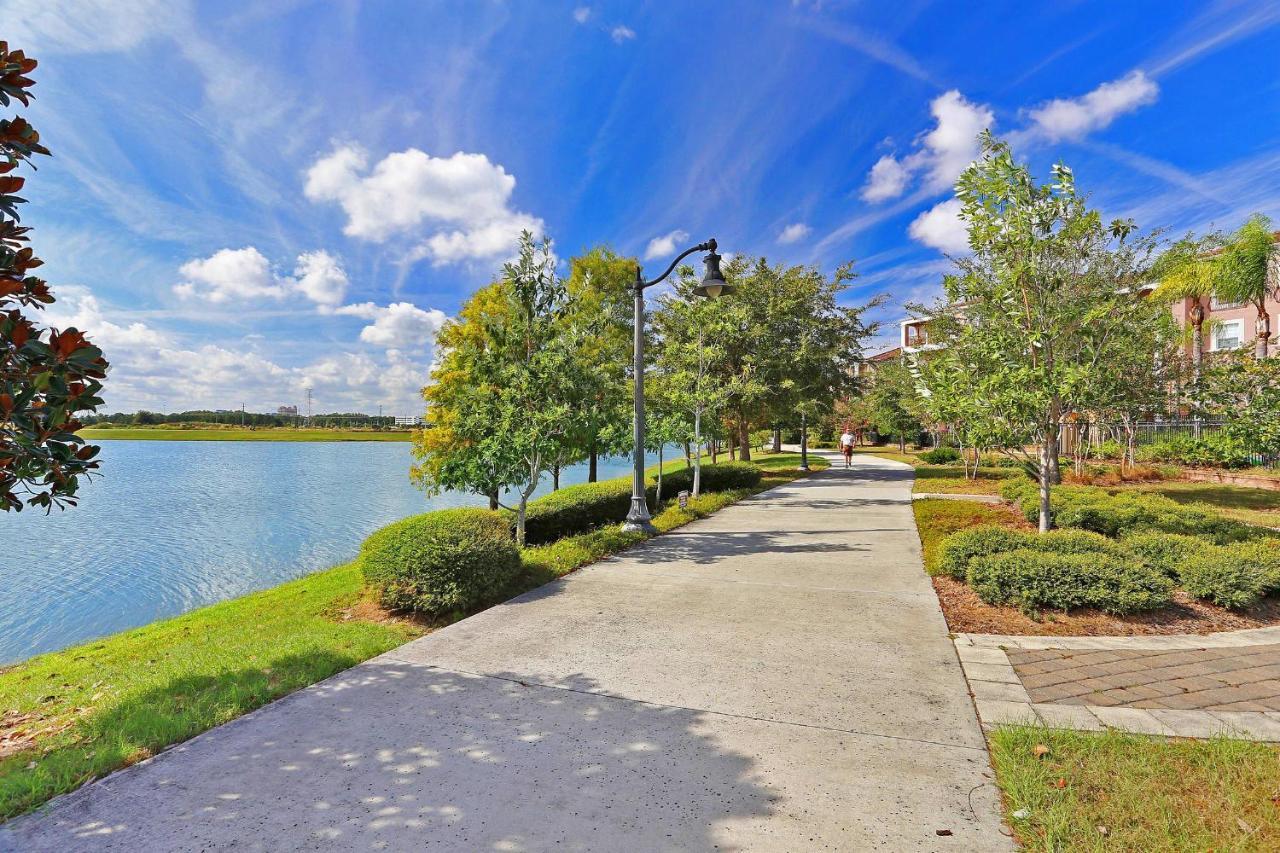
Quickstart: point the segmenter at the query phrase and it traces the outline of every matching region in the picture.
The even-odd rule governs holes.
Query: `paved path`
[[[1225,735],[1265,741],[1280,741],[1280,626],[1204,635],[1158,635],[1123,637],[1051,637],[960,634],[954,639],[984,724],[989,726],[1007,722],[1041,722],[1052,726],[1089,730],[1116,728],[1142,733],[1186,737]]]
[[[610,850],[1006,850],[983,737],[934,593],[922,570],[910,504],[911,471],[895,462],[859,456],[854,472],[835,469],[766,493],[388,653],[59,800],[41,812],[0,828],[0,848],[31,850],[385,849]]]

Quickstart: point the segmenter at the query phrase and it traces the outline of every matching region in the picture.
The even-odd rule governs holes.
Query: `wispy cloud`
[[[1057,98],[1029,109],[1027,113],[1030,124],[1010,137],[1015,147],[1041,139],[1050,142],[1066,140],[1077,141],[1096,131],[1106,128],[1119,117],[1155,102],[1159,94],[1159,86],[1141,70],[1134,70],[1121,78],[1101,84],[1086,94],[1076,97]]]
[[[689,239],[689,233],[683,230],[677,229],[666,234],[650,239],[643,254],[643,260],[652,260],[669,257],[676,254],[678,245]]]
[[[812,228],[808,224],[801,222],[797,222],[788,225],[782,229],[778,237],[778,242],[785,245],[795,243],[806,238],[812,232]]]
[[[1216,2],[1191,21],[1145,64],[1152,77],[1159,77],[1223,48],[1239,40],[1280,24],[1280,4],[1265,1],[1257,4],[1243,4],[1232,2]]]
[[[624,25],[616,25],[610,31],[610,36],[615,43],[621,44],[625,42],[636,38],[636,32],[628,26]]]
[[[851,24],[838,22],[825,18],[802,17],[795,20],[796,26],[807,31],[851,48],[869,59],[892,68],[912,78],[937,86],[938,84],[931,73],[914,57],[885,36]]]

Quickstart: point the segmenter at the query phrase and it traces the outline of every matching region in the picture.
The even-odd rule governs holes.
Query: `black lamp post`
[[[714,298],[733,292],[734,287],[725,282],[719,266],[721,256],[716,253],[717,241],[713,238],[684,251],[676,257],[662,274],[654,279],[645,281],[641,267],[637,265],[634,286],[634,417],[633,422],[634,448],[633,492],[631,506],[622,528],[627,531],[655,532],[647,506],[644,471],[645,425],[644,400],[644,289],[664,281],[682,260],[695,252],[708,251],[704,261],[706,270],[701,283],[692,291],[698,296]]]

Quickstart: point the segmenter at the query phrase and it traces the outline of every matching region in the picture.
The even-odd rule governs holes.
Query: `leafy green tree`
[[[583,362],[580,410],[580,457],[588,460],[588,482],[596,482],[599,456],[624,453],[631,448],[631,399],[630,371],[632,356],[632,289],[636,266],[635,259],[620,257],[607,247],[594,248],[570,260],[570,273],[565,283],[569,301],[569,310],[565,317],[568,333],[574,335],[579,357]]]
[[[1214,264],[1217,269],[1215,289],[1219,297],[1225,301],[1248,303],[1257,311],[1256,330],[1256,354],[1259,359],[1267,358],[1271,333],[1270,316],[1266,307],[1268,298],[1280,298],[1274,249],[1276,242],[1270,220],[1262,214],[1255,214],[1232,235]]]
[[[29,272],[44,264],[27,245],[29,228],[21,225],[17,206],[26,201],[17,195],[27,179],[12,173],[34,155],[49,155],[36,130],[21,116],[0,120],[0,510],[19,511],[26,505],[63,508],[75,505],[79,481],[98,467],[98,447],[87,444],[74,432],[82,426],[76,414],[94,411],[102,402],[100,395],[108,366],[100,350],[78,329],[43,329],[22,309],[41,309],[55,301],[47,282]],[[38,63],[0,40],[0,106],[9,106],[13,100],[29,107],[33,82],[28,76]]]
[[[1086,411],[1098,402],[1100,390],[1106,386],[1101,370],[1130,332],[1127,304],[1143,298],[1139,292],[1150,271],[1155,245],[1153,238],[1132,239],[1133,223],[1115,220],[1107,226],[1076,189],[1074,174],[1062,163],[1053,166],[1051,182],[1038,185],[1026,166],[1015,161],[1007,144],[985,132],[980,136],[982,156],[961,175],[955,188],[968,229],[970,255],[956,259],[958,272],[945,278],[946,298],[960,309],[944,339],[960,343],[981,367],[971,391],[983,398],[1003,450],[1022,457],[1040,483],[1040,530],[1050,529],[1050,490],[1058,476],[1060,426],[1068,413]],[[1034,456],[1021,452],[1027,444],[1035,447]]]
[[[920,414],[922,405],[915,377],[907,365],[898,361],[890,361],[882,364],[877,371],[864,397],[866,417],[879,434],[892,437],[897,440],[900,451],[904,451],[908,437],[918,437],[922,429]]]
[[[507,488],[515,492],[516,506],[506,506],[497,495],[493,500],[516,514],[516,542],[524,545],[527,503],[542,478],[578,439],[580,391],[586,384],[572,335],[567,334],[568,298],[548,243],[536,247],[531,234],[522,234],[518,259],[504,266],[503,279],[473,297],[458,324],[449,324],[440,338],[438,364],[432,374],[433,383],[424,391],[432,424],[417,441],[414,452],[420,463],[413,470],[414,479],[431,494],[447,489],[462,489],[488,494]]]
[[[1235,353],[1213,366],[1207,378],[1205,395],[1209,412],[1223,419],[1223,432],[1249,452],[1273,457],[1280,454],[1280,358],[1258,358],[1245,353]]]

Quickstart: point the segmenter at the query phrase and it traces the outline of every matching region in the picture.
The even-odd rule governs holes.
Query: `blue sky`
[[[880,318],[895,322],[902,302],[931,296],[963,240],[949,198],[951,183],[974,153],[973,134],[990,125],[1039,171],[1064,158],[1106,216],[1133,216],[1143,228],[1231,228],[1254,210],[1280,218],[1280,11],[1275,3],[1026,3],[656,2],[208,2],[172,0],[0,0],[0,37],[40,58],[32,120],[55,153],[28,182],[26,219],[60,300],[48,319],[90,329],[114,364],[107,395],[109,409],[213,407],[269,409],[314,395],[316,409],[417,413],[436,328],[499,268],[522,226],[547,234],[563,259],[599,242],[652,261],[714,234],[724,250],[831,268],[852,258],[862,276],[848,301],[892,295]]]

